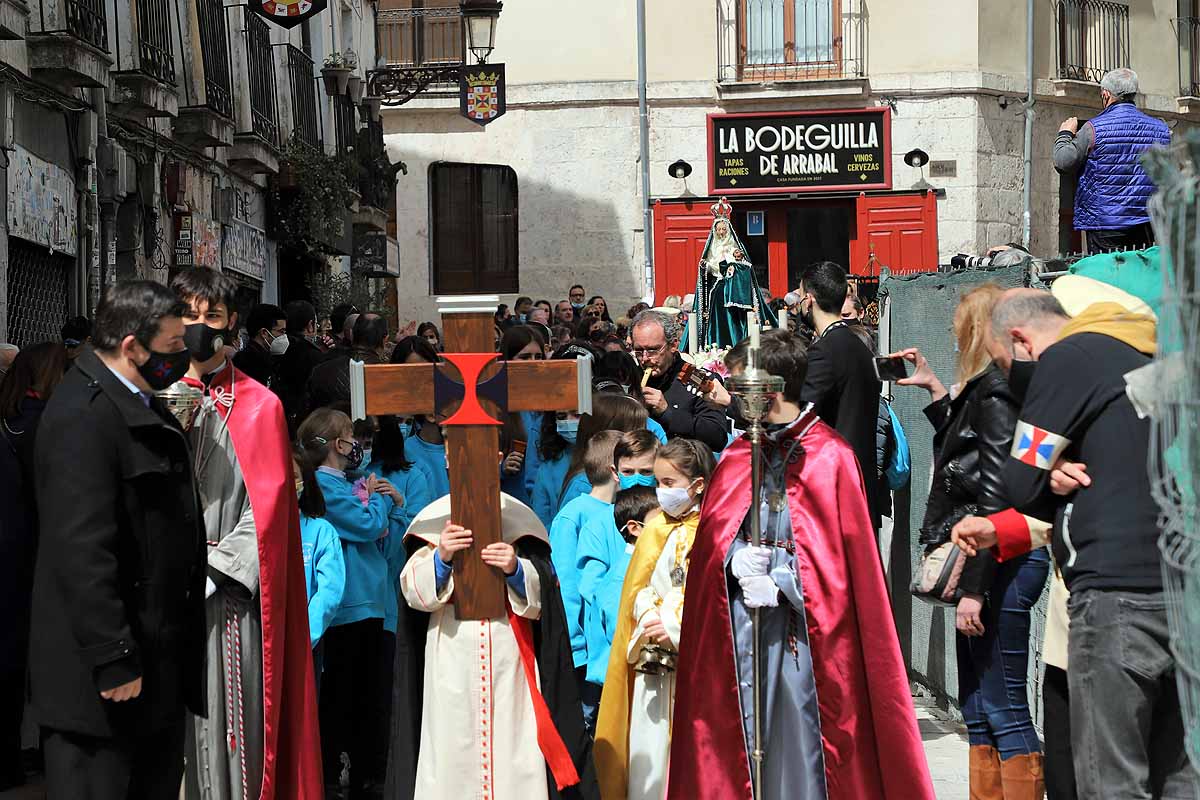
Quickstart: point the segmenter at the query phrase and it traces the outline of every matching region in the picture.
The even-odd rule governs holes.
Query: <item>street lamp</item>
[[[467,30],[467,47],[482,65],[494,50],[496,26],[503,4],[497,0],[461,0],[460,8]]]

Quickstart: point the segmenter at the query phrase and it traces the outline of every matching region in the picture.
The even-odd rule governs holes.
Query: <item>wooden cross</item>
[[[500,418],[507,411],[591,411],[591,360],[525,361],[495,362],[499,357],[494,350],[494,313],[500,298],[492,295],[438,298],[447,351],[442,364],[367,365],[351,360],[350,371],[352,416],[357,420],[369,415],[445,415],[447,460],[451,491],[451,519],[473,532],[473,546],[454,561],[455,586],[454,599],[457,618],[471,620],[493,619],[506,614],[506,589],[501,571],[484,564],[479,554],[484,546],[501,540],[499,442]]]

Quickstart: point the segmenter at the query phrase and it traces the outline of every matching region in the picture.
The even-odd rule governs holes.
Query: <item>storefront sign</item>
[[[51,251],[74,256],[78,253],[77,202],[75,181],[68,171],[55,164],[44,161],[19,145],[15,145],[9,161],[8,174],[9,234],[46,247]]]
[[[761,114],[708,115],[710,194],[789,193],[812,191],[891,189],[890,108],[881,108]]]
[[[266,239],[264,231],[236,220],[230,225],[224,227],[223,258],[224,269],[232,270],[259,281],[264,281],[266,276]]]
[[[221,270],[221,227],[218,222],[189,212],[175,214],[175,266],[180,267],[206,267]]]

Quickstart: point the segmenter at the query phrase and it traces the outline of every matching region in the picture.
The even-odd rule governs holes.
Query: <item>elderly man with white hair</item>
[[[1152,146],[1169,144],[1172,134],[1164,121],[1148,116],[1133,105],[1138,91],[1138,75],[1127,67],[1105,73],[1100,84],[1103,110],[1081,126],[1075,116],[1062,122],[1054,145],[1053,158],[1055,169],[1061,174],[1079,174],[1074,213],[1074,229],[1086,232],[1086,249],[1089,254],[1146,247],[1155,243],[1146,206],[1154,186],[1139,162],[1143,152]]]

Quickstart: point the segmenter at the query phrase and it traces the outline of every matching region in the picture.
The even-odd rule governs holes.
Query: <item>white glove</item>
[[[745,604],[750,609],[769,607],[778,607],[778,588],[773,579],[765,575],[755,575],[740,579],[740,584]]]
[[[771,548],[764,546],[747,546],[737,551],[731,559],[731,570],[734,576],[740,580],[749,577],[767,575],[770,563],[770,554]]]
[[[217,589],[216,585],[210,577],[206,577],[205,599],[209,598],[215,593]]]

